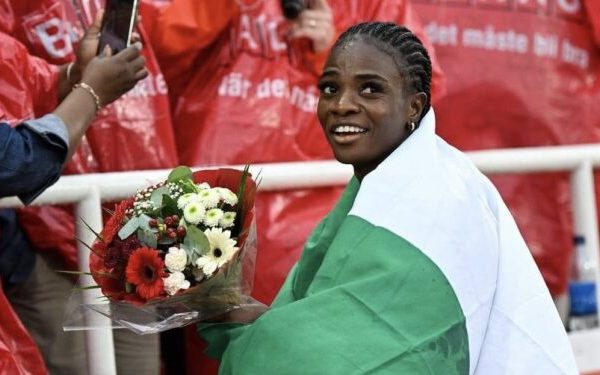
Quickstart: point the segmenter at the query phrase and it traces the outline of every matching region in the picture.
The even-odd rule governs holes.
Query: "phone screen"
[[[131,34],[134,26],[137,6],[137,0],[106,0],[105,11],[102,24],[98,53],[100,54],[108,44],[111,48],[114,55],[129,46]]]

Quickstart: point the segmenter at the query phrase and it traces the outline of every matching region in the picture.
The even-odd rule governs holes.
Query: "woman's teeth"
[[[366,132],[366,129],[354,126],[339,126],[334,129],[334,133],[338,134],[347,133],[361,133]]]

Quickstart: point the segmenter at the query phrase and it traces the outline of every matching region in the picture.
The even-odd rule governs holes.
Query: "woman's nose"
[[[343,116],[346,115],[358,112],[359,110],[354,94],[348,91],[340,92],[333,104],[332,113]]]

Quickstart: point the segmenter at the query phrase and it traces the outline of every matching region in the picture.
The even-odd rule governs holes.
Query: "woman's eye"
[[[363,86],[361,90],[361,93],[366,94],[372,94],[381,92],[382,90],[381,86],[376,84],[370,83],[368,83]]]
[[[321,83],[323,84],[319,84],[319,88],[322,93],[326,95],[330,95],[335,94],[337,90],[336,90],[335,86],[329,83]]]

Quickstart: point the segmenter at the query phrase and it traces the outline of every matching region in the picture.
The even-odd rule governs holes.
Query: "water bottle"
[[[592,328],[598,326],[597,304],[596,297],[596,266],[594,258],[590,257],[589,253],[586,249],[585,237],[581,235],[576,235],[573,240],[574,248],[572,261],[571,278],[569,285],[570,309],[569,329],[572,331]]]

